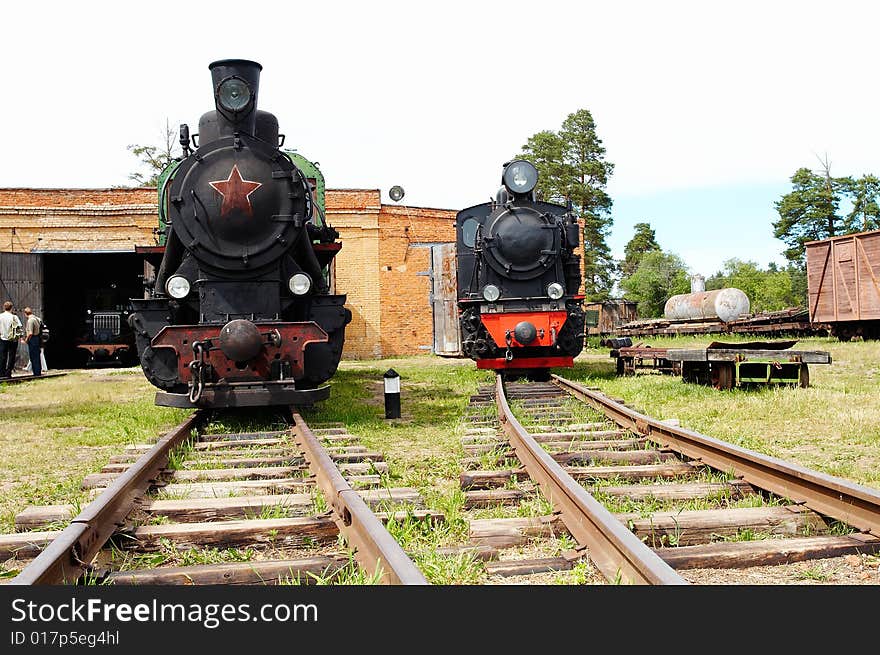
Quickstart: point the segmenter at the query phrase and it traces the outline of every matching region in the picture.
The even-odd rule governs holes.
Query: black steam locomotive
[[[579,226],[573,213],[567,207],[535,200],[538,170],[528,161],[516,160],[503,165],[502,185],[493,201],[459,211],[456,218],[457,297],[463,353],[477,362],[478,368],[501,370],[508,380],[523,376],[536,380],[548,379],[552,367],[570,367],[584,346],[584,326],[583,295],[578,295],[581,280],[580,259],[574,252],[579,243]]]
[[[345,296],[331,293],[327,278],[330,262],[341,247],[335,229],[315,222],[312,190],[304,173],[283,150],[277,117],[256,107],[261,64],[238,59],[210,63],[216,109],[201,116],[198,134],[191,139],[187,125],[181,125],[182,159],[174,164],[160,189],[160,213],[166,221],[165,247],[149,299],[131,299],[133,312],[129,321],[135,333],[140,362],[149,381],[158,388],[156,405],[215,408],[272,405],[308,405],[330,396],[326,382],[337,370],[351,313],[344,306]]]

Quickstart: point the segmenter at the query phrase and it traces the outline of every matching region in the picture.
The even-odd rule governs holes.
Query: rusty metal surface
[[[664,307],[664,317],[673,320],[682,320],[716,318],[723,322],[728,322],[749,314],[750,304],[748,297],[744,292],[737,288],[729,287],[710,291],[674,295],[667,300]]]
[[[193,429],[204,417],[201,412],[196,412],[160,439],[156,444],[110,484],[103,493],[85,507],[82,511],[58,537],[14,578],[8,584],[28,585],[73,582],[79,578],[94,557],[133,509],[135,501],[143,495],[158,475],[167,465],[171,451],[188,437]]]
[[[68,373],[60,371],[42,372],[40,376],[35,376],[29,373],[17,374],[10,378],[4,378],[0,379],[0,385],[20,383],[22,382],[40,380],[49,378],[65,376]]]
[[[759,350],[710,348],[694,349],[681,349],[669,348],[666,352],[666,359],[677,361],[695,361],[699,362],[712,361],[742,361],[755,360],[764,361],[768,360],[798,362],[817,364],[832,364],[832,359],[829,351],[799,350]]]
[[[176,355],[179,380],[189,384],[192,380],[191,363],[195,357],[193,347],[196,342],[211,342],[215,344],[205,353],[205,362],[209,364],[216,378],[207,382],[242,382],[271,379],[271,365],[277,358],[290,363],[292,371],[291,378],[301,378],[304,372],[304,349],[308,344],[328,342],[328,334],[314,321],[297,322],[271,322],[255,324],[265,342],[259,352],[240,369],[219,347],[222,325],[165,325],[153,339],[150,345],[154,348],[171,348]],[[277,334],[277,341],[272,339],[273,333]]]
[[[353,490],[339,471],[330,456],[314,435],[300,414],[293,412],[295,442],[302,451],[328,504],[332,508],[334,521],[355,552],[355,557],[360,565],[370,573],[381,571],[381,579],[384,584],[423,585],[429,584],[423,575],[378,519],[357,491]]]
[[[594,407],[619,424],[701,463],[725,472],[730,472],[754,486],[776,494],[793,502],[802,504],[816,512],[848,524],[875,537],[880,537],[880,491],[815,471],[718,440],[684,428],[672,426],[634,411],[607,397],[556,375],[551,375],[556,384]]]
[[[797,343],[797,340],[785,340],[783,341],[764,341],[754,342],[732,343],[713,341],[705,348],[710,349],[726,349],[730,350],[735,349],[760,350],[780,350],[789,349]]]
[[[667,353],[667,348],[646,346],[639,345],[637,346],[630,346],[617,349],[619,356],[630,357],[657,358],[665,358]]]
[[[561,514],[562,521],[580,545],[588,547],[590,559],[608,580],[615,580],[619,574],[625,583],[646,584],[689,584],[677,573],[597,501],[552,458],[528,433],[513,415],[506,400],[502,376],[496,378],[496,403],[502,426],[513,448],[529,474],[539,485],[544,494]]]

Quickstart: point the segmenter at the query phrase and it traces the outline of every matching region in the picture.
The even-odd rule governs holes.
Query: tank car
[[[580,257],[574,252],[579,244],[579,224],[569,207],[536,200],[535,192],[539,171],[527,160],[514,160],[503,165],[502,184],[493,201],[462,209],[456,216],[457,301],[464,354],[476,361],[478,368],[502,371],[507,379],[526,377],[537,380],[548,379],[553,367],[570,367],[584,345],[584,296],[577,293],[581,282]]]
[[[157,388],[156,405],[216,408],[273,405],[309,405],[329,397],[328,381],[337,369],[351,312],[343,306],[347,297],[331,292],[329,277],[330,263],[341,247],[336,230],[319,220],[314,191],[300,159],[281,149],[284,142],[276,116],[256,107],[262,65],[250,60],[230,59],[210,63],[215,108],[200,116],[198,133],[190,137],[187,125],[181,125],[182,158],[171,165],[159,179],[159,216],[164,225],[164,245],[149,298],[133,299],[129,322],[135,333],[138,356],[147,379]]]
[[[671,320],[688,320],[717,319],[725,323],[747,316],[750,310],[750,302],[747,295],[738,288],[730,287],[708,291],[701,291],[671,296],[664,305],[664,318]]]

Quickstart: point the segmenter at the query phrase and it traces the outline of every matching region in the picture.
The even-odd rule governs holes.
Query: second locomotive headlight
[[[513,194],[526,194],[531,192],[536,186],[538,179],[538,172],[534,165],[525,160],[515,160],[507,165],[502,176],[505,187]]]
[[[494,302],[498,300],[501,294],[500,289],[496,286],[492,284],[487,284],[483,289],[483,295],[484,299],[488,302]]]
[[[547,289],[547,293],[548,297],[554,300],[557,300],[563,297],[565,290],[562,284],[555,282],[548,285]]]

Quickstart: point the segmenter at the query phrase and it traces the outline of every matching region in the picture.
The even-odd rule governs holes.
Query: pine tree
[[[620,265],[621,274],[626,277],[630,276],[637,270],[640,260],[646,253],[661,249],[656,239],[655,233],[648,223],[642,222],[634,225],[634,235],[626,245],[624,249],[624,258]]]
[[[803,265],[805,257],[805,242],[822,239],[846,233],[844,218],[837,213],[842,195],[852,181],[847,178],[831,178],[829,164],[825,159],[823,171],[817,174],[806,168],[800,168],[791,178],[793,189],[774,204],[780,218],[773,223],[775,237],[780,239],[789,246],[783,253],[785,257],[795,264]]]
[[[609,176],[613,173],[613,164],[604,160],[605,150],[596,132],[596,126],[590,111],[581,109],[567,116],[559,132],[543,131],[534,134],[522,148],[521,157],[533,162],[539,171],[538,193],[544,200],[564,204],[571,202],[574,211],[583,222],[584,286],[586,296],[591,300],[603,300],[608,298],[615,281],[616,266],[606,241],[613,221],[610,211],[613,202],[605,190]]]

